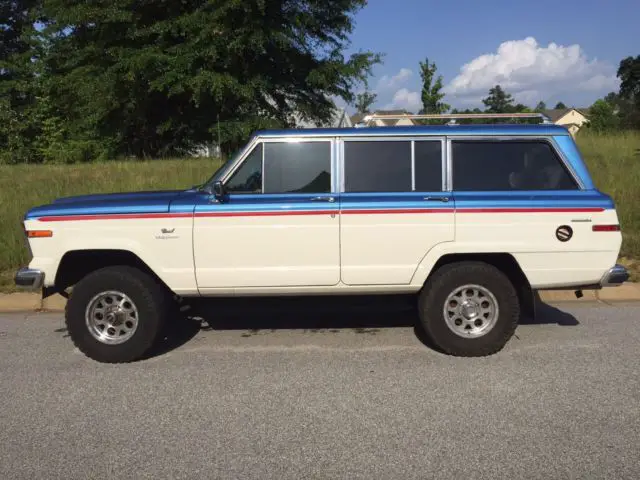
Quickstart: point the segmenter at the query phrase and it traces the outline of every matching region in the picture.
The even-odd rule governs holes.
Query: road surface
[[[215,330],[192,321],[151,358],[128,365],[102,365],[85,358],[70,343],[60,314],[0,314],[0,478],[84,479],[89,478],[393,479],[640,478],[640,307],[595,305],[544,307],[537,322],[521,325],[506,349],[493,357],[470,359],[448,357],[427,347],[411,325],[413,312],[394,305],[367,303],[338,308],[322,301],[310,306],[226,306],[211,317]]]

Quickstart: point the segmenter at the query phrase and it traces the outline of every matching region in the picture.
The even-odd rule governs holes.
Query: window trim
[[[312,137],[290,136],[284,136],[282,137],[272,137],[266,138],[256,137],[247,145],[235,164],[231,166],[226,174],[220,180],[224,185],[232,177],[237,170],[241,168],[251,153],[260,145],[262,145],[262,192],[255,195],[295,195],[291,193],[264,194],[264,190],[265,174],[264,176],[265,150],[266,152],[265,143],[301,143],[322,142],[329,143],[331,176],[330,193],[338,193],[336,178],[336,151],[335,147],[336,141],[336,137]]]
[[[562,166],[576,184],[578,191],[585,190],[584,184],[562,151],[552,137],[527,135],[513,136],[504,135],[496,136],[477,136],[469,135],[461,136],[449,135],[446,137],[447,149],[447,191],[454,192],[453,177],[453,166],[452,143],[455,141],[474,141],[478,142],[487,141],[499,142],[503,141],[507,142],[512,141],[527,141],[542,142],[548,144],[555,155],[556,155]],[[544,190],[534,190],[538,192]]]
[[[446,140],[446,136],[439,135],[427,136],[412,136],[374,136],[340,137],[337,138],[339,184],[339,193],[343,194],[356,193],[368,193],[366,192],[346,192],[345,185],[345,142],[372,142],[381,141],[390,142],[394,141],[401,142],[410,142],[411,154],[411,191],[403,192],[393,192],[401,194],[420,193],[415,190],[415,142],[433,141],[434,142],[439,141],[441,145],[441,188],[440,192],[446,192],[446,166],[447,160],[446,149],[447,145]]]

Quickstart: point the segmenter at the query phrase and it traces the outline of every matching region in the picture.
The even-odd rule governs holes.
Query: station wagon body
[[[484,264],[504,274],[517,292],[521,309],[531,291],[554,288],[578,290],[620,284],[628,277],[625,269],[616,264],[622,240],[613,200],[595,187],[573,138],[564,127],[552,125],[502,125],[496,124],[267,131],[255,133],[245,147],[201,186],[181,191],[126,193],[65,198],[27,212],[24,223],[26,232],[51,232],[42,236],[28,234],[33,257],[28,269],[19,271],[17,283],[44,288],[46,293],[65,290],[101,268],[126,265],[153,277],[163,288],[181,298],[248,295],[367,294],[425,294],[425,287],[439,270]],[[486,294],[478,290],[474,295],[451,300],[452,318],[466,322],[480,315]],[[461,331],[455,341],[480,342],[482,337]],[[494,297],[495,314],[501,301]]]

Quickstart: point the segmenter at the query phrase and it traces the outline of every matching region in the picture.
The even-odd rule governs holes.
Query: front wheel
[[[137,269],[126,266],[117,266],[99,269],[85,277],[74,287],[66,308],[66,323],[69,334],[76,347],[88,357],[100,362],[109,363],[118,363],[134,361],[142,357],[153,345],[158,338],[164,325],[167,309],[167,296],[160,285],[152,277]]]
[[[486,356],[500,351],[513,335],[519,321],[520,309],[518,297],[515,287],[504,273],[491,265],[480,262],[460,262],[442,267],[430,278],[420,295],[419,302],[419,312],[422,325],[430,340],[444,352],[456,356]]]

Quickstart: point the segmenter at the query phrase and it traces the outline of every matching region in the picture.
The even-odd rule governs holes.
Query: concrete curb
[[[580,299],[576,298],[573,291],[555,291],[547,290],[539,291],[540,297],[544,303],[567,302],[581,303],[596,302],[607,303],[640,301],[640,283],[628,282],[620,286],[600,289],[602,290],[583,290],[584,296]],[[0,312],[23,311],[65,311],[66,299],[59,295],[54,295],[43,300],[39,293],[20,292],[16,293],[0,294]]]

